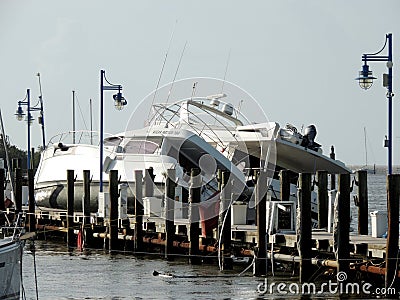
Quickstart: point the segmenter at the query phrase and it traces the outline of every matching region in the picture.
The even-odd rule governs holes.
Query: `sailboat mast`
[[[73,109],[72,114],[72,126],[73,136],[72,134],[73,139],[72,143],[75,144],[75,92],[73,89],[72,94],[72,111]]]
[[[364,127],[364,140],[365,156],[365,166],[368,166],[368,161],[367,150],[367,146],[366,131],[366,127]]]
[[[93,145],[93,124],[92,120],[93,122],[92,117],[92,100],[91,97],[89,101],[90,107],[90,137],[91,145]]]

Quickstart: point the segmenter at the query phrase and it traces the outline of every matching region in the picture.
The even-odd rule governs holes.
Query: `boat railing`
[[[73,144],[85,144],[97,146],[99,145],[99,136],[100,136],[98,131],[80,130],[78,131],[69,131],[60,133],[52,137],[49,142],[48,145],[58,144],[60,143]],[[107,134],[106,132],[103,136],[108,137],[112,136],[112,134]]]
[[[25,229],[23,225],[25,220],[25,213],[23,212],[19,212],[16,217],[16,219],[13,223],[8,217],[11,211],[0,211],[1,214],[4,214],[6,222],[7,225],[2,226],[1,229],[1,233],[2,237],[11,237],[13,241],[14,240],[18,240],[23,233]],[[11,213],[12,217],[15,217],[13,213]]]
[[[228,114],[207,103],[211,103],[211,100],[206,97],[197,97],[195,98],[185,99],[169,104],[162,104],[162,103],[153,105],[153,114],[149,120],[148,124],[159,125],[164,124],[169,127],[180,128],[183,126],[188,126],[198,135],[217,145],[222,149],[226,147],[225,143],[221,140],[216,131],[216,127],[227,132],[232,132],[232,137],[237,140],[234,133],[235,131],[235,127],[246,123],[244,116],[236,109],[232,107],[232,113]],[[188,118],[182,118],[183,113]]]

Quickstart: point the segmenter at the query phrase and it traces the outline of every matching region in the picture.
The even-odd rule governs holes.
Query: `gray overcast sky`
[[[27,88],[31,88],[32,102],[36,102],[38,94],[37,72],[41,73],[46,123],[47,138],[72,128],[71,90],[75,90],[83,114],[89,124],[89,98],[93,99],[96,130],[98,125],[99,73],[103,67],[111,82],[122,84],[129,106],[119,113],[113,107],[111,92],[105,92],[105,131],[112,133],[123,131],[138,102],[155,88],[174,26],[175,31],[161,84],[172,81],[185,41],[187,46],[177,78],[204,76],[223,78],[229,51],[230,60],[226,79],[245,89],[260,103],[270,120],[284,125],[289,122],[300,128],[304,125],[315,124],[318,132],[317,139],[327,155],[331,144],[335,145],[337,158],[349,164],[363,164],[365,160],[363,126],[367,127],[369,163],[387,164],[387,150],[382,146],[387,129],[387,103],[381,77],[386,68],[384,63],[370,63],[371,68],[378,79],[369,91],[361,90],[354,79],[361,68],[361,54],[378,51],[383,45],[386,33],[393,32],[394,74],[394,92],[398,95],[394,99],[394,164],[400,164],[400,134],[399,85],[400,4],[399,0],[387,1],[211,1],[105,1],[99,0],[69,1],[41,0],[31,1],[0,0],[0,71],[1,108],[7,133],[14,144],[26,150],[26,123],[18,122],[14,116],[18,101],[24,97]],[[32,146],[38,146],[41,142],[39,126],[35,121],[32,131]],[[86,129],[78,110],[77,129]]]

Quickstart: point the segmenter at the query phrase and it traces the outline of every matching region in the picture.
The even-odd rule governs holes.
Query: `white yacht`
[[[321,169],[335,174],[351,172],[343,163],[322,154],[321,146],[315,141],[316,129],[314,125],[308,126],[302,135],[295,127],[289,124],[284,127],[275,122],[251,122],[236,108],[225,99],[230,100],[229,95],[221,93],[208,96],[193,96],[168,103],[157,103],[152,105],[152,111],[144,128],[130,130],[108,137],[104,141],[104,181],[107,186],[109,170],[118,170],[120,181],[134,184],[134,171],[152,168],[154,172],[154,182],[157,188],[155,196],[162,197],[165,178],[168,169],[176,169],[175,181],[184,188],[188,187],[188,173],[193,166],[202,170],[202,199],[205,200],[214,195],[217,189],[216,173],[218,169],[229,171],[235,178],[235,194],[248,194],[252,174],[261,168],[268,170],[268,177],[272,180],[280,169],[288,169],[296,173],[304,172],[313,173]],[[52,141],[41,155],[41,160],[35,178],[36,202],[40,205],[56,208],[66,208],[66,169],[75,169],[76,179],[75,199],[82,199],[82,170],[90,170],[92,178],[91,185],[91,203],[93,212],[97,210],[97,204],[99,177],[99,146],[88,143],[69,143],[65,141],[66,135],[62,134]],[[81,201],[75,201],[75,209],[81,209]],[[133,196],[131,191],[128,195],[128,209]],[[81,131],[80,136],[86,135]]]
[[[215,176],[217,169],[229,171],[241,183],[241,191],[245,188],[245,176],[231,161],[199,136],[191,131],[182,128],[169,130],[162,126],[130,131],[106,138],[104,142],[104,176],[105,192],[108,184],[108,174],[110,170],[117,170],[120,177],[120,182],[126,182],[131,186],[128,190],[128,208],[133,199],[134,181],[134,170],[153,169],[155,197],[162,197],[164,190],[164,185],[168,169],[175,169],[176,175],[175,181],[180,185],[187,188],[189,179],[189,173],[192,167],[202,167],[202,179],[203,183],[202,198],[207,199],[217,191],[217,182]],[[97,211],[97,205],[99,186],[99,147],[88,144],[74,144],[64,143],[59,139],[58,143],[50,144],[41,155],[41,160],[35,176],[35,198],[38,205],[55,208],[66,208],[66,176],[68,168],[74,170],[76,175],[75,184],[75,209],[82,209],[81,201],[83,193],[83,170],[91,170],[91,205],[92,211]],[[212,170],[205,170],[211,166]]]

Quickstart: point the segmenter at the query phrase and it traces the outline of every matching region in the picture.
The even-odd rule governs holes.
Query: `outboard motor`
[[[57,148],[60,149],[62,151],[66,151],[70,148],[66,145],[65,145],[61,142],[60,141],[56,147],[57,150]]]
[[[314,143],[314,139],[315,139],[317,133],[316,128],[314,125],[310,125],[306,127],[305,132],[305,136],[307,136],[307,137],[310,142],[310,143]]]
[[[305,131],[301,145],[303,146],[311,149],[317,151],[320,146],[319,144],[314,141],[317,133],[316,127],[314,125],[310,125],[306,127]]]

